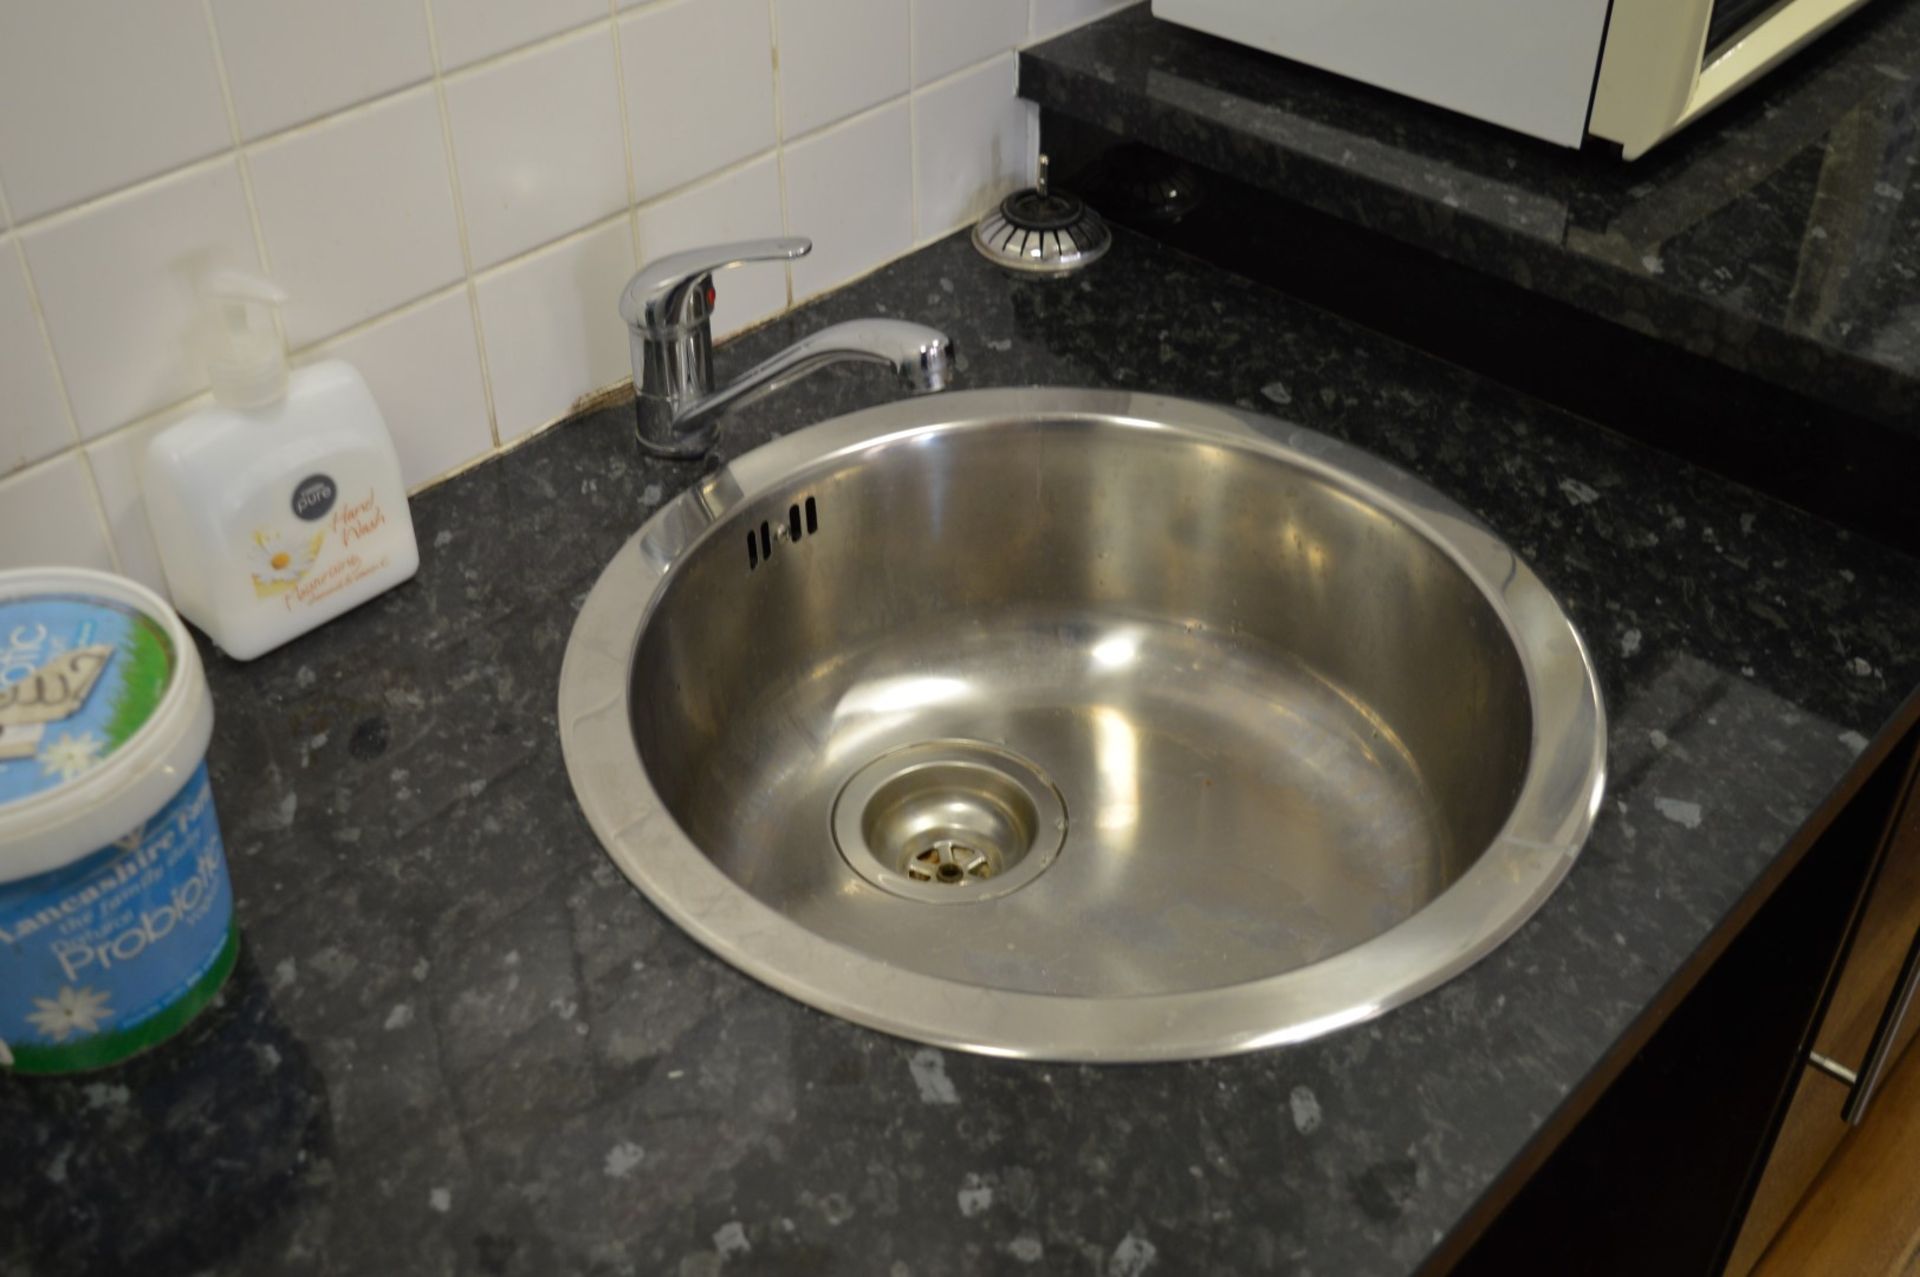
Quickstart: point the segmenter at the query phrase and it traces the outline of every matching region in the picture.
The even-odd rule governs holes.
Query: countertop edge
[[[1920,376],[1910,376],[1858,353],[1746,316],[1620,264],[1558,251],[1558,243],[1502,226],[1464,207],[1454,207],[1269,139],[1254,137],[1182,104],[1146,100],[1084,67],[1049,56],[1049,50],[1076,39],[1076,30],[1019,51],[1019,93],[1036,106],[1153,145],[1292,201],[1607,320],[1612,323],[1898,431],[1917,432],[1911,405],[1920,392]],[[1483,237],[1507,252],[1498,255],[1461,251],[1460,238]],[[1649,317],[1649,306],[1681,311],[1677,319],[1659,323]],[[1323,183],[1287,183],[1293,172],[1333,180]],[[1596,285],[1615,294],[1602,303],[1590,292]],[[1263,157],[1265,165],[1237,164],[1251,153]],[[1167,123],[1175,118],[1191,126],[1176,134]]]

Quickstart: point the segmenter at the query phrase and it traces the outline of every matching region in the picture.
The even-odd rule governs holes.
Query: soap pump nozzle
[[[272,281],[240,270],[222,270],[205,277],[199,291],[208,311],[206,323],[206,368],[213,395],[223,405],[238,408],[259,408],[278,401],[287,394],[288,360],[274,312],[290,296]]]

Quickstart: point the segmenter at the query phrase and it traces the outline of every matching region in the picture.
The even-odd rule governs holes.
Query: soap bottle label
[[[386,570],[393,564],[389,538],[380,534],[388,528],[388,516],[375,488],[343,489],[324,473],[302,477],[285,500],[260,513],[267,516],[254,522],[245,556],[254,595],[262,601],[276,600],[290,613],[317,606],[355,585]]]
[[[302,520],[311,523],[325,518],[332,508],[339,491],[331,477],[322,473],[316,473],[304,479],[295,487],[290,504],[293,513]]]

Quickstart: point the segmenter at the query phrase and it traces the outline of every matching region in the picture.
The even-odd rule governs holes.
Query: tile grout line
[[[917,50],[915,36],[918,5],[910,2],[907,6],[907,38],[909,163],[908,177],[911,233],[910,241],[921,234],[921,227],[918,110],[919,112],[921,87],[918,83]]]
[[[696,190],[732,177],[760,162],[778,155],[781,148],[776,144],[697,177],[642,201],[634,206],[635,213],[654,209]]]
[[[431,0],[420,0],[427,27],[433,88],[442,128],[443,145],[456,221],[456,230],[463,267],[463,276],[481,379],[484,404],[493,451],[498,451],[502,443],[480,310],[462,189],[441,62],[436,23],[433,14]]]
[[[229,145],[211,154],[193,159],[166,171],[146,176],[102,194],[91,196],[82,201],[43,213],[17,225],[12,229],[16,234],[59,226],[95,212],[106,206],[145,194],[182,178],[213,170],[233,159],[233,148]]]
[[[996,49],[984,57],[942,75],[922,85],[915,86],[910,92],[915,95],[947,87],[959,80],[979,72],[1003,57],[1012,57],[1017,59],[1022,46],[1009,46]]]
[[[787,236],[793,236],[789,205],[782,76],[779,52],[779,20],[777,0],[766,0],[767,9],[774,131],[774,149],[782,231]],[[785,314],[796,306],[793,264],[791,260],[782,264],[786,295],[780,314]]]
[[[88,494],[92,501],[95,516],[106,543],[116,573],[127,575],[111,522],[107,515],[104,499],[100,491],[98,478],[93,463],[93,457],[85,446],[71,450],[77,455],[85,477]]]
[[[415,313],[465,290],[465,277],[437,287],[429,292],[407,300],[377,314],[290,350],[290,358],[296,361],[303,360],[325,347],[358,337],[380,325]]]
[[[460,78],[514,59],[525,53],[541,51],[582,35],[605,19],[593,17],[572,26],[472,60],[450,70],[442,69],[436,42],[434,60],[436,78]]]
[[[530,259],[570,244],[602,231],[619,219],[630,216],[632,210],[617,210],[579,227],[569,230],[522,253],[474,272],[473,278],[476,283],[489,281],[526,264]]]
[[[53,371],[70,438],[66,446],[58,451],[85,446],[87,442],[78,425],[65,372],[53,343],[42,300],[25,249],[23,237],[16,231],[10,233],[13,248],[24,279],[30,308],[41,337],[43,351]]]
[[[782,148],[810,142],[870,117],[884,110],[934,90],[944,88],[969,75],[977,73],[1003,57],[1017,57],[1018,51],[1014,49],[1001,49],[981,59],[919,87],[913,87],[860,108],[856,111],[823,124],[800,136],[782,141]],[[708,180],[704,177],[695,181]]]
[[[295,124],[242,140],[239,147],[243,152],[270,150],[330,128],[339,123],[374,113],[410,95],[423,91],[433,83],[433,77],[429,75],[371,97],[351,102]]]
[[[3,188],[0,188],[0,211],[10,228],[7,234],[20,267],[30,309],[40,335],[43,353],[53,374],[56,388],[69,433],[69,442],[50,455],[22,467],[8,475],[0,475],[0,483],[27,473],[37,466],[52,464],[67,456],[77,456],[93,506],[98,530],[104,538],[115,571],[124,571],[117,543],[87,448],[88,442],[81,433],[72,404],[66,375],[53,344],[40,295],[24,246],[24,239],[17,226],[12,226],[11,209]]]
[[[1030,43],[1039,43],[1042,39],[1050,40],[1093,24],[1114,14],[1143,2],[1143,0],[1121,0],[1120,3],[1109,4],[1097,8],[1085,15],[1049,32],[1043,37],[1030,33]],[[1034,20],[1037,24],[1037,8]],[[1039,0],[1034,0],[1036,6]]]
[[[1024,185],[1032,186],[1036,178],[1038,166],[1037,159],[1040,142],[1038,111],[1031,112],[1028,128],[1027,152],[1024,158],[1025,169],[1022,180]],[[1018,96],[1020,54],[1036,43],[1034,32],[1039,0],[1027,0],[1028,20],[1025,34],[1012,51],[1015,58],[1015,91]]]
[[[214,59],[217,80],[229,126],[233,157],[238,174],[255,244],[256,261],[261,271],[271,278],[273,267],[257,205],[248,161],[244,150],[223,49],[212,8],[212,0],[201,0]],[[274,322],[285,344],[285,332],[283,319],[277,307],[274,312]]]
[[[242,146],[253,147],[276,145],[296,135],[316,130],[339,117],[382,105],[390,100],[418,90],[436,80],[465,78],[528,54],[540,52],[580,36],[602,20],[596,17],[576,26],[476,59],[448,72],[441,71],[435,38],[430,34],[431,70],[425,75],[369,97],[329,109],[316,116],[283,126],[244,141]],[[430,33],[434,30],[429,6]]]
[[[608,0],[609,15],[608,20],[611,33],[626,180],[627,213],[629,222],[629,236],[634,263],[638,266],[641,250],[637,212],[638,205],[633,133],[626,81],[622,40],[617,0]]]

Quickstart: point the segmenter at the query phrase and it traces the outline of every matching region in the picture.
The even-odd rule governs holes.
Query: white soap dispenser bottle
[[[239,272],[220,272],[206,279],[201,290],[209,305],[207,370],[216,404],[156,434],[146,449],[142,481],[148,515],[175,607],[232,657],[251,660],[408,579],[418,568],[418,552],[397,455],[377,404],[361,374],[342,360],[327,360],[290,372],[273,310],[287,295],[271,282]]]

